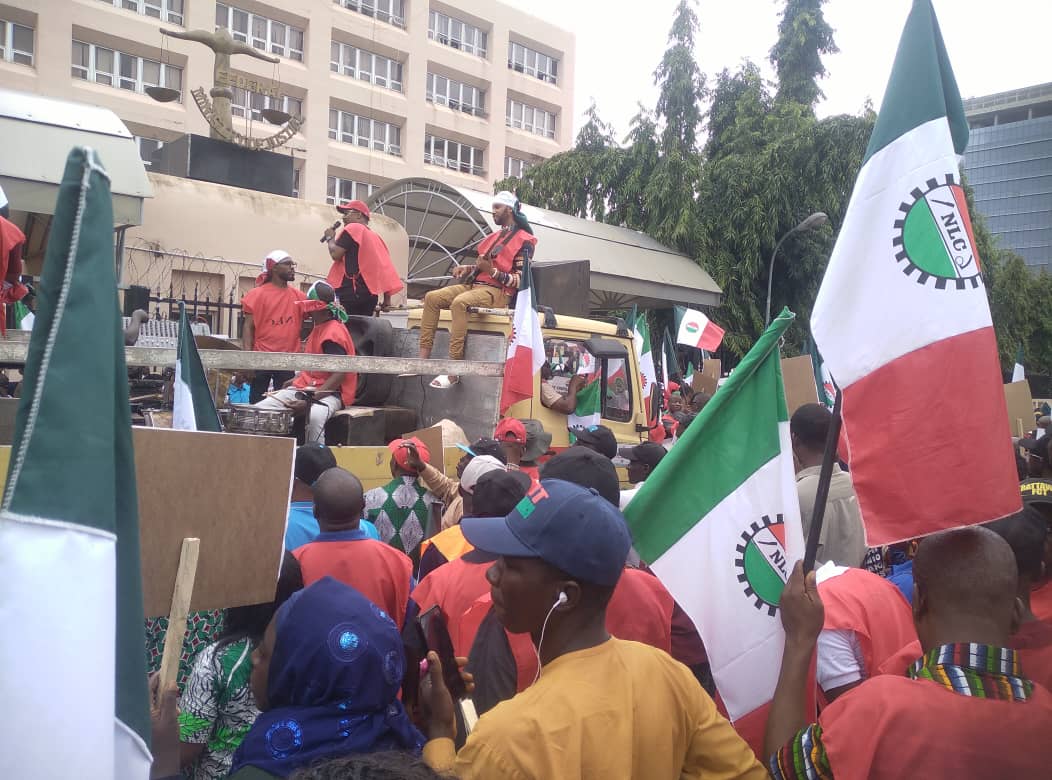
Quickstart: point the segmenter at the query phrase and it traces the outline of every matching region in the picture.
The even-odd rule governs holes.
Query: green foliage
[[[838,52],[833,39],[833,31],[824,18],[822,6],[826,0],[786,0],[778,30],[779,38],[770,52],[770,61],[776,68],[779,85],[777,96],[778,101],[796,103],[810,110],[823,94],[818,85],[818,79],[827,75],[820,56]]]

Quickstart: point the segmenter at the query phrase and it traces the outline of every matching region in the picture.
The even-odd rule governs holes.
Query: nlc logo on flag
[[[734,561],[739,571],[738,581],[744,584],[745,595],[754,598],[754,605],[757,610],[767,609],[769,616],[774,616],[777,612],[781,594],[789,574],[785,545],[785,531],[783,515],[778,513],[773,521],[766,514],[762,518],[762,524],[753,522],[748,530],[741,534],[742,543],[736,547],[739,557]]]
[[[946,174],[944,184],[934,178],[926,180],[926,191],[916,187],[911,193],[912,203],[903,202],[900,207],[901,217],[893,223],[898,232],[893,240],[897,261],[906,264],[903,271],[908,277],[919,271],[914,280],[923,285],[933,279],[936,289],[945,289],[952,280],[956,289],[975,288],[982,282],[980,266],[963,188],[956,184],[953,174]]]

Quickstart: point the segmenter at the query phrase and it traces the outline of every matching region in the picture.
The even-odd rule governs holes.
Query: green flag
[[[599,424],[601,420],[601,386],[600,375],[596,374],[576,393],[576,406],[574,412],[567,416],[567,424],[570,429],[581,427],[588,427]]]
[[[214,402],[188,320],[184,303],[180,302],[180,318],[179,337],[175,378],[173,386],[173,429],[218,432],[222,430]]]
[[[114,268],[113,217],[108,176],[92,149],[76,148],[69,155],[52,223],[38,296],[36,323],[32,331],[0,519],[0,545],[6,586],[0,590],[0,606],[5,628],[0,641],[0,664],[12,684],[4,686],[5,723],[0,744],[4,777],[147,778],[151,759],[147,747],[150,731],[144,645],[136,486],[126,366]]]

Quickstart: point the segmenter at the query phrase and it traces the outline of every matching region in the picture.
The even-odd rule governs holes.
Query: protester
[[[418,573],[421,578],[438,567],[461,556],[472,549],[463,536],[458,523],[421,542],[421,555]],[[493,456],[481,455],[472,459],[463,472],[458,488],[464,513],[468,516],[479,516],[473,505],[473,497],[477,484],[483,476],[495,471],[507,472],[506,465]],[[523,478],[528,486],[529,478],[521,472],[514,473]]]
[[[226,609],[223,632],[216,641],[198,654],[179,703],[180,760],[186,777],[192,780],[209,780],[228,777],[233,754],[259,714],[250,688],[251,653],[262,637],[276,610],[295,592],[304,586],[298,561],[286,552],[273,602]]]
[[[314,515],[313,503],[314,499],[313,486],[323,472],[338,465],[336,459],[329,447],[317,444],[302,445],[296,449],[294,465],[294,475],[285,536],[285,549],[292,552],[315,539],[320,531],[318,522]],[[363,518],[360,523],[360,527],[371,539],[379,539],[379,535],[374,525]]]
[[[678,421],[675,433],[675,440],[682,438],[686,431],[696,418],[697,415],[690,413],[681,413],[678,417]]]
[[[880,780],[904,777],[1045,778],[1052,763],[1052,695],[1026,678],[1017,653],[1006,646],[1019,617],[1016,605],[1017,581],[1012,550],[997,534],[981,526],[936,533],[921,542],[915,561],[914,621],[924,654],[903,676],[877,675],[825,708],[816,724],[808,724],[806,702],[811,658],[824,621],[823,607],[813,572],[805,577],[798,562],[781,596],[781,618],[786,633],[781,672],[768,720],[766,742],[773,778],[865,778]]]
[[[1045,575],[1035,579],[1030,596],[1030,605],[1034,614],[1041,620],[1052,622],[1052,570],[1052,482],[1045,480],[1029,480],[1020,485],[1024,506],[1033,507],[1045,520],[1050,537],[1045,549]]]
[[[887,580],[860,568],[844,568],[828,562],[816,571],[819,595],[825,607],[825,621],[817,642],[816,682],[825,702],[831,702],[876,674],[879,667],[907,644],[917,639],[909,604],[895,586]]]
[[[689,411],[697,416],[704,408],[706,404],[710,401],[712,396],[704,392],[700,391],[692,395],[689,406]]]
[[[547,361],[541,367],[540,399],[543,406],[555,412],[567,415],[573,414],[576,409],[576,397],[578,392],[585,383],[587,376],[576,374],[569,379],[569,384],[565,393],[560,393],[552,383],[553,374],[551,366]]]
[[[571,429],[575,444],[595,451],[607,458],[612,459],[618,455],[618,446],[616,438],[612,431],[605,425],[593,425],[587,427]]]
[[[302,307],[297,304],[307,298],[297,286],[288,284],[296,279],[296,264],[285,250],[274,250],[264,259],[262,273],[256,278],[256,286],[244,295],[241,302],[243,314],[242,344],[245,351],[299,353],[301,326],[305,315]],[[255,372],[251,381],[250,404],[261,401],[272,382],[274,390],[280,390],[295,374],[289,371],[261,370]]]
[[[357,388],[357,374],[353,372],[300,371],[285,388],[276,391],[254,405],[264,409],[289,408],[296,417],[305,418],[305,443],[323,443],[324,427],[331,415],[345,406],[353,405]],[[336,302],[334,290],[329,284],[319,281],[312,285],[306,299],[297,304],[312,317],[313,327],[303,350],[308,354],[342,355],[355,356],[354,344],[346,327],[347,314]]]
[[[622,450],[622,454],[629,462],[627,473],[628,481],[635,486],[630,489],[620,491],[619,507],[623,510],[638,491],[642,484],[667,453],[666,449],[660,444],[652,442],[645,442],[633,447],[629,447]]]
[[[0,283],[0,315],[5,315],[7,304],[13,304],[24,297],[29,290],[21,281],[24,263],[23,257],[26,244],[26,236],[19,228],[5,216],[0,216]]]
[[[421,613],[435,606],[439,607],[446,621],[457,655],[468,656],[474,640],[474,633],[461,627],[465,615],[476,599],[489,594],[490,587],[485,574],[492,562],[492,558],[483,555],[472,556],[473,547],[464,540],[468,552],[422,575],[411,596]],[[530,484],[521,472],[493,470],[482,475],[475,486],[476,498],[473,509],[479,517],[504,518],[526,494]]]
[[[432,465],[421,460],[414,446],[407,449],[407,467],[416,472],[433,496],[445,506],[441,520],[441,529],[445,530],[457,524],[463,516],[463,500],[459,491],[459,482],[468,463],[476,456],[489,455],[505,464],[506,456],[500,443],[491,438],[481,438],[468,447],[461,444],[456,445],[465,452],[457,463],[457,480],[451,479]]]
[[[409,467],[410,444],[425,464],[430,462],[430,451],[420,439],[414,437],[409,439],[395,439],[387,445],[391,453],[390,469],[393,479],[386,485],[369,490],[365,495],[365,508],[369,518],[377,527],[382,541],[407,554],[415,564],[419,562],[420,546],[426,531],[430,505],[436,500],[425,486],[421,484],[416,471]]]
[[[453,276],[462,282],[428,292],[425,296],[419,340],[421,358],[430,358],[441,309],[450,309],[452,320],[450,332],[449,356],[451,360],[464,360],[468,307],[505,308],[518,289],[525,260],[531,255],[537,240],[517,198],[509,191],[501,191],[493,198],[493,221],[501,230],[488,236],[478,245],[478,258],[474,266],[458,266],[453,269]],[[441,390],[459,382],[457,375],[438,376],[430,385]]]
[[[526,449],[527,439],[525,425],[521,420],[506,417],[500,420],[495,428],[493,438],[499,442],[503,449],[505,462],[508,466],[517,468],[522,460]]]
[[[1018,583],[1017,598],[1021,607],[1019,629],[1008,638],[1008,647],[1018,651],[1028,677],[1048,690],[1052,690],[1052,624],[1036,617],[1031,608],[1031,587],[1044,576],[1045,568],[1044,555],[1048,535],[1044,517],[1032,506],[1024,506],[1022,512],[985,525],[1008,542],[1014,555]],[[878,673],[899,675],[923,654],[919,641],[913,641],[880,666]]]
[[[850,474],[841,470],[838,464],[834,463],[820,536],[816,563],[832,561],[841,566],[860,567],[867,551],[861,515]],[[815,502],[827,435],[832,422],[832,414],[824,405],[814,403],[801,406],[793,414],[790,421],[790,433],[794,456],[798,465],[797,484],[804,535],[808,536],[815,507]]]
[[[1052,436],[1046,435],[1036,440],[1030,439],[1021,440],[1020,444],[1028,451],[1027,465],[1028,469],[1028,476],[1033,479],[1052,480],[1052,458],[1050,458],[1050,445],[1052,445]]]
[[[232,376],[228,387],[227,396],[226,400],[228,405],[239,404],[246,404],[250,403],[251,395],[251,385],[243,373],[238,372]]]
[[[525,472],[536,482],[539,478],[539,459],[548,454],[552,440],[552,434],[546,431],[541,422],[535,419],[527,419],[522,422],[526,433],[526,444],[518,465],[518,470]]]
[[[385,543],[369,538],[360,526],[365,503],[362,485],[358,478],[342,468],[330,468],[320,476],[314,486],[314,513],[319,522],[321,531],[315,540],[298,548],[294,553],[301,566],[304,583],[308,586],[326,577],[331,577],[354,588],[393,618],[399,627],[404,624],[411,586],[414,566],[406,554]]]
[[[405,658],[400,633],[392,620],[353,588],[327,577],[292,596],[276,613],[252,657],[251,687],[261,713],[234,755],[232,778],[252,778],[250,767],[284,779],[294,771],[328,759],[389,750],[420,751],[424,738],[412,724],[397,697],[405,670]]]
[[[630,539],[619,511],[596,493],[560,480],[545,480],[503,521],[467,517],[462,523],[466,537],[478,548],[499,556],[488,572],[496,614],[509,631],[531,635],[543,668],[536,683],[517,696],[483,715],[458,755],[454,753],[453,704],[441,676],[441,663],[432,663],[420,693],[427,719],[426,761],[438,771],[452,771],[459,778],[527,777],[532,778],[679,777],[764,778],[764,769],[683,666],[651,647],[610,637],[605,628],[605,610],[623,570]]]
[[[392,262],[388,248],[382,238],[369,227],[371,214],[366,204],[358,199],[337,205],[343,225],[337,232],[332,228],[326,229],[324,236],[333,262],[326,280],[335,289],[339,302],[349,314],[372,316],[377,308],[379,296],[383,296],[378,308],[383,311],[389,311],[392,296],[404,287]]]

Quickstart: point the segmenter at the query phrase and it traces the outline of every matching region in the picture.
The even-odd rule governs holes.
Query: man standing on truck
[[[452,324],[450,335],[449,356],[451,360],[464,360],[468,307],[505,308],[518,288],[525,260],[532,255],[537,240],[516,196],[509,191],[502,191],[494,197],[492,209],[494,222],[501,229],[486,237],[479,246],[478,259],[474,266],[459,266],[453,269],[453,276],[463,282],[431,291],[425,295],[420,330],[420,357],[426,359],[431,357],[440,311],[446,308],[451,310]],[[448,388],[459,381],[459,377],[442,375],[431,381],[431,387],[439,389]]]
[[[269,253],[263,262],[262,272],[257,276],[255,288],[242,297],[243,323],[242,340],[245,351],[299,353],[301,327],[304,315],[302,307],[296,304],[306,299],[305,293],[289,282],[295,282],[296,264],[286,251],[278,249]],[[262,400],[272,380],[276,391],[293,378],[293,371],[256,371],[251,383],[249,403],[257,403]]]
[[[331,415],[354,402],[357,388],[357,374],[353,372],[326,372],[305,370],[300,372],[283,387],[254,405],[266,409],[290,408],[295,416],[306,418],[305,443],[324,443],[324,426]],[[318,281],[312,285],[305,300],[298,302],[301,309],[311,315],[313,326],[303,351],[308,354],[355,356],[355,347],[346,326],[347,313],[337,304],[334,289],[324,281]]]
[[[340,303],[349,314],[372,316],[382,295],[383,299],[379,306],[383,312],[389,309],[392,295],[402,290],[403,285],[391,260],[388,248],[382,238],[368,226],[371,214],[365,203],[359,200],[352,200],[336,206],[344,225],[337,230],[332,227],[326,230],[324,236],[333,263],[326,280],[335,290]]]

